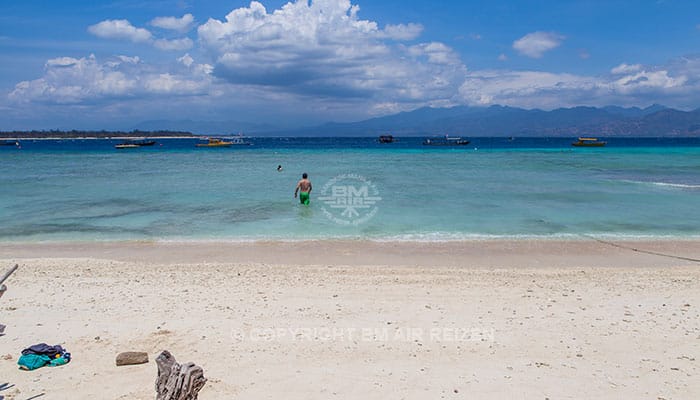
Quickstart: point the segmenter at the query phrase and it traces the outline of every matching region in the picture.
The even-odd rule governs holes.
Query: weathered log
[[[199,392],[205,384],[207,380],[203,374],[203,369],[191,362],[183,364],[177,363],[174,357],[169,351],[165,350],[156,358],[156,362],[158,369],[158,373],[155,384],[157,395],[156,400],[196,400]]]
[[[15,264],[15,266],[11,268],[6,272],[3,275],[0,279],[0,284],[1,284],[13,273],[18,269],[18,264]]]

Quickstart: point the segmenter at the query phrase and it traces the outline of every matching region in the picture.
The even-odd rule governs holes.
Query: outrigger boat
[[[115,145],[116,150],[117,149],[122,149],[137,148],[147,146],[152,146],[157,142],[153,140],[140,139],[142,140],[128,140],[122,143]]]
[[[3,146],[20,146],[19,141],[15,140],[2,140],[4,141],[0,141],[0,145]]]
[[[234,142],[225,141],[221,139],[213,138],[209,138],[207,143],[198,143],[197,142],[196,147],[229,147],[234,144],[232,143]]]
[[[380,137],[379,135],[378,141],[381,143],[393,143],[395,140],[393,136],[391,135],[381,135]]]
[[[604,141],[600,141],[596,138],[583,137],[579,137],[578,140],[572,143],[572,146],[579,147],[602,147],[604,146],[608,143]]]
[[[423,145],[438,146],[453,146],[468,145],[471,141],[457,137],[450,137],[446,134],[444,138],[436,138],[426,139],[423,143]]]
[[[116,144],[115,147],[117,149],[122,149],[137,148],[142,147],[136,144],[126,143]]]

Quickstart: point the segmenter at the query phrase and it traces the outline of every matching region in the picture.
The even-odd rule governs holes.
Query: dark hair
[[[303,173],[302,176],[303,179],[307,179],[308,176],[307,173]]]

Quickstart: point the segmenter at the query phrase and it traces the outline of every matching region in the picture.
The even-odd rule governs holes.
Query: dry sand
[[[19,263],[21,267],[7,282],[8,290],[0,302],[0,322],[8,326],[0,341],[0,383],[8,382],[15,386],[0,392],[7,399],[25,399],[44,392],[47,399],[154,399],[155,358],[162,349],[169,349],[180,362],[193,361],[202,366],[209,381],[200,393],[200,399],[466,399],[700,399],[700,263],[683,258],[700,259],[700,242],[692,241],[627,242],[618,247],[593,241],[484,241],[437,243],[308,242],[296,243],[106,243],[0,244],[0,268]],[[63,345],[74,355],[69,365],[27,372],[16,369],[21,349],[38,342]],[[152,361],[141,366],[115,367],[116,353],[130,350],[148,352]]]

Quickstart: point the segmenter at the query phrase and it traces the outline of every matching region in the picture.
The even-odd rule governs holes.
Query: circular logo
[[[319,200],[325,205],[322,209],[323,213],[331,220],[342,225],[359,225],[369,220],[378,212],[377,203],[382,200],[376,187],[373,183],[362,176],[355,174],[345,174],[334,177],[323,186]]]

